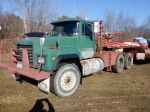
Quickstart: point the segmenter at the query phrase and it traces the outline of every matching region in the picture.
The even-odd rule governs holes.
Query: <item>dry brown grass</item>
[[[5,54],[10,52],[10,48],[16,47],[15,46],[17,39],[2,39],[2,54]]]
[[[140,65],[138,64],[133,65],[130,70],[125,70],[120,74],[102,71],[102,75],[96,74],[92,75],[88,77],[83,78],[83,84],[79,86],[78,90],[71,96],[66,98],[61,98],[56,96],[51,93],[47,95],[38,90],[36,86],[31,84],[27,82],[23,82],[22,84],[17,83],[17,82],[10,78],[9,73],[5,70],[1,68],[0,69],[0,112],[11,112],[9,111],[18,112],[27,112],[31,110],[38,110],[44,112],[53,109],[57,112],[150,112],[150,74],[149,76],[150,70],[150,63],[144,63]],[[43,99],[45,99],[50,103],[44,102],[43,103]]]

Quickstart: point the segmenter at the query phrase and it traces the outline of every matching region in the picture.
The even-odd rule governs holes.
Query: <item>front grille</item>
[[[25,45],[17,44],[17,49],[23,48],[27,49],[28,53],[29,63],[32,68],[33,64],[33,49],[32,45]],[[19,55],[22,55],[22,50],[21,52],[20,50],[16,52],[18,56]],[[17,57],[17,61],[22,61],[22,58],[21,57]]]

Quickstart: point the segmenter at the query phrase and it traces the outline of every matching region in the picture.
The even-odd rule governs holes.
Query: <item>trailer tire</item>
[[[117,73],[121,73],[124,67],[124,59],[123,54],[119,54],[116,60],[116,65],[114,65],[112,66],[113,72]]]
[[[124,69],[129,70],[131,68],[132,62],[132,57],[131,53],[125,53],[124,58]]]
[[[53,77],[53,82],[51,83],[52,85],[50,86],[54,89],[53,90],[52,92],[58,96],[62,97],[66,97],[72,95],[77,89],[80,83],[80,81],[81,75],[79,70],[78,67],[72,64],[67,64],[63,66],[56,72],[56,73]],[[52,86],[53,84],[53,88]]]

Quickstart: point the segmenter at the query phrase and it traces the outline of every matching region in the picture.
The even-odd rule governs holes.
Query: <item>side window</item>
[[[82,26],[82,35],[85,36],[90,36],[91,32],[92,34],[91,29],[91,24],[87,24],[83,23]]]

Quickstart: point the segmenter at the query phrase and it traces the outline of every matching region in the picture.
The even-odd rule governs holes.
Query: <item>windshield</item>
[[[139,39],[139,42],[142,44],[147,44],[147,40],[145,39]]]
[[[78,24],[80,23],[76,22],[65,22],[61,23],[57,23],[53,24],[54,26],[53,25],[53,30],[52,35],[56,35],[54,36],[61,34],[63,36],[67,35],[70,36],[74,35],[78,35]]]

